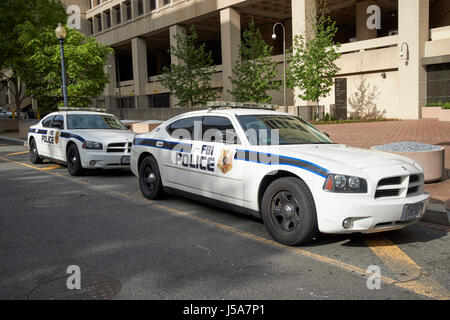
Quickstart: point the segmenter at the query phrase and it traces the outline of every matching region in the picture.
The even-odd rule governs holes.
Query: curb
[[[443,225],[450,226],[450,211],[447,210],[444,204],[442,204],[430,202],[424,215],[421,220],[424,221],[430,222]]]

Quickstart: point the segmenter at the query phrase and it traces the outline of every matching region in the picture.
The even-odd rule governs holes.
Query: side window
[[[52,119],[53,120],[55,116],[50,116],[46,118],[42,121],[42,126],[48,128],[50,128],[52,123]]]
[[[176,121],[168,126],[167,131],[173,138],[181,140],[201,140],[201,125],[202,117],[190,117],[192,118],[187,118]]]
[[[204,116],[202,126],[202,131],[203,141],[208,142],[221,142],[229,144],[238,144],[238,138],[236,132],[231,122],[227,117],[213,116]]]
[[[52,124],[52,128],[63,129],[64,129],[64,116],[62,115],[56,115],[53,120]]]

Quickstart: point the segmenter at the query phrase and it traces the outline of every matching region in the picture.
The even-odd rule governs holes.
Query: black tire
[[[29,144],[30,159],[31,163],[36,164],[40,164],[44,161],[43,160],[40,156],[38,151],[36,142],[34,138],[31,138]]]
[[[139,183],[140,189],[144,197],[151,200],[156,200],[161,199],[164,195],[164,191],[160,174],[159,168],[157,162],[153,156],[147,156],[142,162],[139,168]]]
[[[266,228],[271,236],[277,241],[286,245],[299,245],[311,241],[318,233],[316,212],[314,200],[308,186],[300,179],[292,177],[287,177],[278,179],[271,183],[265,192],[262,200],[261,209],[262,217]]]
[[[78,149],[76,145],[75,144],[71,144],[68,149],[67,154],[67,167],[68,171],[71,176],[80,176],[82,175],[84,171],[81,164],[81,161]]]

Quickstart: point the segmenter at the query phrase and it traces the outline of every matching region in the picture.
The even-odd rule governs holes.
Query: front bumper
[[[86,169],[111,169],[130,168],[130,154],[122,153],[109,153],[102,151],[85,151],[80,155],[81,159],[82,167]]]
[[[400,229],[418,221],[424,214],[429,201],[429,193],[425,192],[414,196],[403,198],[393,198],[380,200],[372,199],[359,199],[354,195],[347,195],[326,193],[323,200],[316,204],[319,230],[324,233],[373,233]],[[418,218],[412,221],[402,222],[402,217],[403,209],[406,204],[414,204],[416,203],[423,203],[423,207]],[[348,218],[352,218],[353,226],[347,229],[343,227],[343,221]]]

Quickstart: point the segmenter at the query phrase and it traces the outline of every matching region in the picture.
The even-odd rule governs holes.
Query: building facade
[[[110,82],[103,96],[96,100],[97,106],[112,109],[120,108],[148,109],[174,107],[176,100],[171,92],[160,84],[158,78],[164,67],[179,63],[176,58],[168,53],[170,46],[175,46],[174,35],[179,34],[191,25],[195,26],[200,38],[213,53],[216,70],[211,83],[213,87],[222,88],[221,100],[233,100],[227,91],[233,88],[229,77],[237,60],[241,34],[252,18],[260,29],[266,42],[274,47],[273,59],[279,62],[279,73],[277,81],[281,81],[283,69],[283,35],[281,27],[276,29],[277,39],[272,39],[272,29],[275,22],[282,22],[286,30],[286,40],[288,49],[292,47],[293,37],[300,34],[311,36],[310,17],[314,14],[316,7],[315,0],[62,0],[68,10],[69,18],[80,16],[79,27],[83,32],[115,50],[115,54],[109,58],[107,69],[110,76]],[[334,87],[328,97],[320,100],[325,112],[351,114],[352,102],[362,93],[368,95],[378,110],[390,118],[417,119],[421,117],[421,108],[428,103],[450,102],[450,0],[327,0],[329,14],[336,22],[339,30],[335,40],[341,43],[339,50],[343,55],[337,62],[340,68]],[[299,100],[294,90],[288,90],[287,111],[309,118],[313,115],[315,103]],[[283,105],[283,91],[271,92],[274,104]]]

